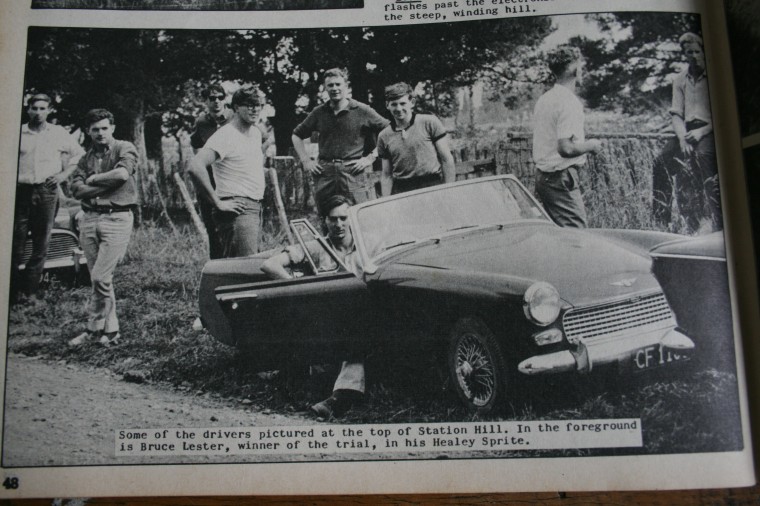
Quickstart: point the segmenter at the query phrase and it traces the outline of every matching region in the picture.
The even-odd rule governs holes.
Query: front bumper
[[[588,373],[595,367],[613,364],[629,364],[634,368],[645,369],[659,362],[669,361],[667,351],[671,351],[676,355],[693,349],[695,345],[691,339],[673,327],[666,329],[659,329],[644,333],[597,340],[589,342],[582,342],[574,349],[533,356],[519,363],[517,368],[521,374],[531,375],[552,374],[570,372]]]

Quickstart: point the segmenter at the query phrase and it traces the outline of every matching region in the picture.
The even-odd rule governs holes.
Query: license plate
[[[680,352],[658,345],[651,345],[640,349],[633,355],[633,362],[634,370],[641,371],[665,366],[675,362],[687,361],[689,357],[685,352]]]

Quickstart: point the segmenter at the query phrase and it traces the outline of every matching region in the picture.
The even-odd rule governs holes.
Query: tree
[[[587,19],[595,22],[607,37],[596,41],[585,37],[574,38],[571,42],[579,46],[586,60],[587,75],[583,87],[583,94],[590,108],[616,109],[628,113],[638,113],[655,110],[670,102],[671,87],[669,77],[681,69],[682,59],[678,39],[685,32],[701,33],[698,15],[684,13],[655,13],[638,12],[634,13],[612,13],[587,15]]]

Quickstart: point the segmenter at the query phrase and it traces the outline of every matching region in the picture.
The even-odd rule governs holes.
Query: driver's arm
[[[267,259],[261,266],[261,270],[271,278],[274,279],[292,279],[293,277],[291,273],[287,270],[291,264],[291,258],[286,250]]]

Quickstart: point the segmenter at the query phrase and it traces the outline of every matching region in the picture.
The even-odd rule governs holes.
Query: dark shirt
[[[196,121],[193,133],[191,134],[190,139],[191,147],[196,150],[201,149],[206,143],[213,133],[221,126],[226,123],[226,120],[219,121],[214,117],[207,113],[203,113]]]
[[[137,150],[133,144],[127,141],[113,140],[111,144],[107,146],[105,152],[99,152],[92,148],[80,159],[72,178],[72,190],[75,194],[78,187],[85,184],[86,179],[91,175],[105,173],[117,168],[125,168],[129,175],[128,179],[120,185],[110,189],[96,197],[81,200],[84,205],[91,207],[125,207],[137,205],[137,190],[134,176],[138,166],[138,155]]]
[[[294,130],[293,134],[303,139],[310,136],[312,132],[319,132],[319,157],[325,159],[354,159],[363,156],[371,151],[374,147],[375,136],[390,123],[368,105],[349,99],[348,107],[335,114],[329,102],[316,107]]]

